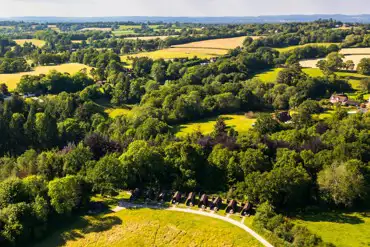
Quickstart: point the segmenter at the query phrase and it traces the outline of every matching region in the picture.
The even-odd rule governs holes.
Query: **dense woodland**
[[[350,114],[339,105],[334,107],[326,100],[332,93],[354,91],[349,82],[336,76],[334,72],[344,66],[339,54],[337,44],[326,47],[313,45],[282,53],[272,48],[301,44],[324,42],[344,42],[344,47],[369,47],[369,36],[366,25],[344,30],[333,29],[339,23],[331,20],[307,23],[215,26],[207,27],[197,35],[148,41],[118,39],[109,33],[94,31],[75,33],[94,24],[57,24],[65,33],[57,33],[42,25],[36,26],[35,37],[46,41],[46,46],[39,48],[27,43],[23,46],[15,45],[11,39],[32,27],[26,23],[15,23],[19,32],[4,34],[0,43],[0,74],[31,70],[25,59],[32,59],[34,64],[58,64],[68,62],[78,62],[94,67],[91,71],[84,70],[72,76],[54,71],[44,75],[22,77],[11,98],[0,102],[0,245],[21,245],[42,238],[48,230],[48,226],[67,217],[86,212],[91,196],[95,194],[112,195],[123,189],[152,189],[157,192],[165,190],[194,191],[220,194],[243,201],[247,200],[257,206],[256,225],[272,232],[288,246],[330,246],[301,226],[296,226],[286,219],[285,215],[309,208],[318,210],[368,208],[370,175],[370,114]],[[214,62],[198,59],[153,60],[148,58],[135,58],[130,70],[120,60],[120,54],[151,50],[196,40],[236,36],[240,34],[267,35],[256,41],[246,38],[243,47],[236,48]],[[184,138],[178,138],[173,134],[177,124],[217,115],[236,112],[256,112],[257,122],[249,132],[242,134],[226,126],[224,119],[218,119],[211,134],[205,135],[197,131]],[[313,78],[304,73],[297,62],[302,59],[327,57],[327,62],[319,65],[325,76]],[[275,83],[264,83],[252,77],[256,73],[273,67],[283,67]],[[105,102],[117,107],[132,107],[130,114],[110,119],[101,102]],[[312,117],[330,107],[334,109],[333,117],[322,120]],[[365,58],[356,69],[363,74],[370,74],[370,62]],[[279,118],[279,111],[296,110],[290,123]],[[10,94],[5,84],[0,84],[0,99]],[[363,81],[363,91],[368,93],[370,82]],[[117,23],[100,23],[101,27],[114,27]],[[37,94],[37,98],[23,98],[22,94]],[[79,44],[71,43],[75,39],[89,40]]]

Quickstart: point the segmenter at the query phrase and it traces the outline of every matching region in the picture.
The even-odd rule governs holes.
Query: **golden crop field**
[[[108,32],[112,30],[112,28],[103,28],[95,27],[92,27],[88,28],[84,28],[79,31],[106,31]]]
[[[344,61],[351,60],[354,62],[356,68],[361,59],[366,58],[370,58],[370,51],[368,55],[355,55],[357,54],[351,55],[346,55],[344,59]],[[304,60],[300,61],[300,65],[303,67],[312,68],[317,68],[316,64],[317,66],[318,61],[322,60],[324,59],[311,59],[307,60]]]
[[[54,70],[64,73],[64,72],[72,74],[79,72],[81,69],[85,68],[90,69],[90,67],[82,64],[74,63],[70,63],[68,64],[64,64],[53,66],[41,66],[35,67],[33,71],[27,72],[23,72],[11,74],[0,74],[0,82],[6,84],[10,90],[11,90],[15,89],[20,80],[23,75],[32,75],[47,74],[49,71]]]
[[[242,46],[243,42],[247,36],[246,36],[241,37],[227,38],[219,39],[205,40],[203,41],[193,42],[185,44],[178,45],[174,45],[173,47],[180,48],[197,48],[218,49],[233,49],[239,46]],[[259,38],[259,36],[249,36],[255,39]]]
[[[27,42],[30,43],[34,44],[35,46],[40,47],[44,46],[46,42],[42,40],[34,39],[18,39],[14,40],[17,44],[22,46],[23,44]]]
[[[221,49],[217,49],[197,48],[169,48],[165,49],[151,52],[146,52],[121,56],[121,60],[124,61],[128,61],[128,57],[148,57],[154,59],[164,59],[185,58],[191,58],[195,57],[202,58],[210,58],[219,56],[227,54],[227,50]]]
[[[368,55],[366,54],[370,55],[370,48],[343,48],[345,49],[341,49],[340,53],[346,55]]]

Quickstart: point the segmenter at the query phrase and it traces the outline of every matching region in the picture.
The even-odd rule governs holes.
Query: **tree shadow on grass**
[[[122,221],[119,217],[115,216],[89,216],[87,217],[81,217],[76,220],[71,224],[49,235],[47,239],[36,244],[31,246],[37,247],[38,246],[42,247],[47,246],[54,247],[61,246],[65,245],[67,241],[76,240],[83,238],[85,234],[96,232],[97,233],[109,230],[110,229],[117,225],[121,225]]]
[[[299,215],[295,216],[298,218],[305,221],[318,222],[329,222],[338,223],[355,224],[359,224],[364,223],[364,220],[354,215],[351,215],[340,212],[325,212],[323,213]]]

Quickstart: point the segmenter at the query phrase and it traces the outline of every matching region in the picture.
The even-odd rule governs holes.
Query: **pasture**
[[[70,63],[68,64],[64,64],[52,66],[41,66],[35,67],[33,71],[27,72],[23,72],[11,74],[0,74],[0,82],[6,84],[10,90],[11,90],[15,89],[20,80],[23,75],[33,75],[46,74],[50,71],[53,70],[57,70],[58,72],[74,74],[85,68],[89,69],[91,67],[82,64],[74,63]]]
[[[213,117],[214,118],[209,118],[200,120],[193,122],[179,125],[175,127],[177,137],[184,137],[189,134],[199,131],[203,134],[210,134],[214,130],[214,126],[216,122],[217,118]],[[252,119],[248,118],[241,114],[229,114],[227,115],[221,115],[221,117],[225,118],[225,122],[227,127],[231,127],[240,133],[244,133],[249,130],[252,126],[256,119]]]
[[[144,40],[150,40],[159,38],[159,39],[163,40],[171,36],[144,36],[142,37],[126,37],[123,39],[132,40],[137,40],[135,39]]]
[[[263,82],[275,82],[277,78],[278,74],[281,70],[284,70],[281,68],[273,68],[275,69],[268,70],[259,74],[258,74],[253,77],[259,79]],[[322,71],[316,68],[303,68],[303,72],[312,77],[316,77],[323,76],[323,75]]]
[[[354,247],[370,246],[370,212],[357,212],[353,213],[343,212],[327,212],[317,213],[313,213],[300,215],[295,219],[295,223],[306,226],[310,231],[318,235],[326,242],[331,243],[338,247],[345,247],[349,246]]]
[[[133,54],[121,56],[121,60],[123,61],[127,61],[129,56],[130,57],[148,57],[152,59],[164,59],[187,58],[192,58],[196,57],[201,58],[210,58],[219,56],[223,55],[227,53],[227,51],[222,49],[216,49],[194,48],[166,48],[168,49],[164,49],[150,52],[144,52],[136,54]]]
[[[86,246],[116,247],[121,246],[210,246],[227,246],[256,247],[261,245],[258,241],[241,229],[226,222],[202,216],[170,211],[149,209],[131,209],[100,216],[85,216],[75,222],[71,226],[52,234],[45,240],[33,246],[36,247],[42,247],[65,246],[69,247]]]
[[[327,47],[333,44],[339,45],[341,43],[308,43],[308,44],[292,46],[281,48],[275,48],[275,50],[279,51],[281,53],[290,51],[295,49],[300,48],[307,46],[325,46]]]
[[[110,118],[115,118],[119,116],[126,115],[129,113],[130,113],[130,109],[124,108],[108,108],[104,111],[109,115]]]
[[[370,55],[370,48],[345,48],[340,50],[340,53],[346,55]]]
[[[17,44],[21,46],[25,44],[23,43],[29,42],[27,43],[31,43],[38,47],[40,47],[44,46],[46,42],[42,40],[34,39],[17,39],[15,40],[14,40]]]
[[[242,46],[243,42],[247,36],[246,36],[241,37],[226,38],[220,39],[214,39],[201,41],[188,43],[179,45],[175,45],[172,47],[181,48],[197,48],[218,49],[227,49],[225,50],[233,49],[239,46]],[[254,39],[260,38],[257,36],[250,36]]]

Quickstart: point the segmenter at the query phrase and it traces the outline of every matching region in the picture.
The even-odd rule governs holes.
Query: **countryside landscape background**
[[[25,1],[3,0],[4,9],[0,9],[0,246],[54,247],[58,246],[190,246],[361,247],[370,244],[370,14],[364,12],[370,5],[364,0],[336,1],[259,2],[232,0],[228,3],[217,1],[180,1],[169,4],[167,0],[130,2],[126,3],[114,0],[94,1],[87,6],[85,1]]]

